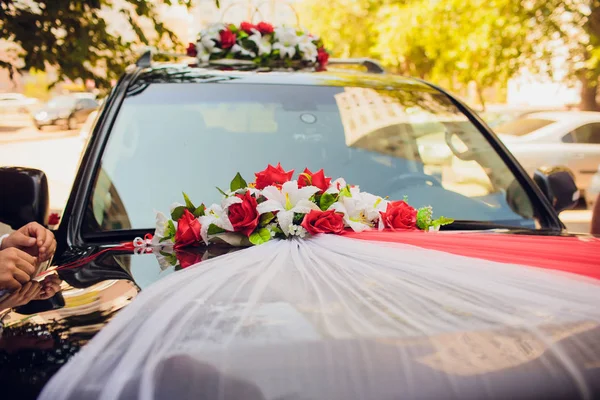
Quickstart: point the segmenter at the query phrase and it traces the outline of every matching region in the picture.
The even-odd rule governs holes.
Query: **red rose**
[[[404,201],[397,201],[388,203],[385,214],[384,212],[380,212],[381,217],[385,227],[393,230],[404,229],[416,229],[417,214],[417,210],[412,207]]]
[[[318,48],[317,61],[319,65],[318,70],[321,71],[325,70],[329,59],[329,55],[327,51],[322,47]]]
[[[183,247],[189,245],[198,243],[200,241],[201,237],[200,233],[201,229],[201,225],[199,221],[189,210],[185,209],[184,213],[181,217],[178,222],[177,231],[175,237],[175,247]]]
[[[255,173],[256,179],[256,189],[263,189],[268,186],[275,185],[275,186],[280,185],[291,180],[294,170],[288,171],[284,171],[279,162],[276,168],[269,164],[267,168],[261,172]]]
[[[331,178],[325,177],[323,169],[322,169],[315,173],[313,173],[307,168],[305,168],[304,172],[299,176],[298,181],[298,186],[301,187],[310,186],[314,186],[319,188],[321,193],[327,190],[330,186]]]
[[[195,57],[197,56],[197,52],[196,45],[195,43],[189,43],[189,44],[186,50],[187,55],[191,57]]]
[[[312,235],[320,233],[331,233],[340,234],[344,228],[344,223],[342,214],[334,212],[335,210],[322,211],[318,210],[312,210],[304,216],[301,226]]]
[[[190,266],[198,263],[202,261],[203,253],[196,251],[176,250],[176,257],[182,270]]]
[[[236,40],[236,34],[229,30],[229,29],[225,29],[221,31],[220,32],[220,37],[221,47],[224,49],[228,49],[232,47],[235,44]]]
[[[240,25],[240,30],[241,30],[249,34],[251,34],[253,29],[257,29],[257,27],[253,24],[249,22],[242,22]]]
[[[274,28],[271,24],[264,22],[260,22],[256,27],[256,28],[261,34],[262,35],[271,34],[274,32]]]
[[[239,194],[235,195],[243,201],[240,203],[235,203],[229,207],[229,219],[232,224],[234,231],[243,233],[247,236],[250,236],[257,226],[259,221],[259,215],[257,209],[257,203],[255,197],[254,199],[248,190],[243,196]]]
[[[51,213],[49,216],[48,221],[48,225],[56,225],[59,223],[60,219],[60,217],[58,213]]]

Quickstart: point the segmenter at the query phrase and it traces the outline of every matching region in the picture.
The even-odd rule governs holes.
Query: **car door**
[[[567,166],[572,169],[575,174],[578,187],[585,189],[589,186],[592,177],[596,172],[600,163],[600,122],[594,122],[585,124],[575,129],[561,139],[565,145]]]

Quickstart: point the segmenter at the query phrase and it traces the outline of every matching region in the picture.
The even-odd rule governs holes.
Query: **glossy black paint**
[[[18,328],[7,327],[0,343],[0,385],[9,398],[35,398],[45,383],[69,357],[73,355],[107,323],[111,317],[127,304],[146,286],[185,265],[236,250],[215,247],[201,248],[176,254],[176,265],[163,269],[154,254],[133,254],[129,251],[109,251],[77,268],[61,270],[59,274],[68,285],[70,293],[67,297],[58,296],[46,304],[20,308],[19,312],[24,316],[35,314],[42,310],[50,310],[53,321],[48,317],[42,322],[32,322]],[[356,85],[370,87],[388,87],[393,80],[396,86],[429,91],[442,91],[477,126],[511,169],[540,212],[541,230],[517,229],[506,229],[501,232],[535,235],[566,235],[556,213],[544,195],[480,118],[459,100],[432,85],[413,79],[370,74],[324,73],[254,73],[216,71],[178,65],[155,68],[130,67],[106,100],[90,136],[90,140],[82,157],[72,190],[56,235],[58,247],[53,265],[63,265],[93,255],[149,232],[145,230],[113,232],[111,236],[81,236],[82,221],[102,154],[118,111],[125,97],[145,88],[148,84],[186,82],[217,82],[234,85],[238,81],[274,84],[323,85]],[[96,290],[98,299],[91,303],[81,300],[82,304],[75,303],[77,289],[89,290],[110,282],[112,286]],[[502,227],[481,222],[458,221],[447,228],[483,230]],[[566,387],[559,397],[567,397],[575,391]]]
[[[37,222],[43,225],[47,222],[49,211],[49,192],[47,178],[44,172],[36,169],[17,167],[2,167],[0,170],[0,194],[0,221],[16,229],[30,222]]]

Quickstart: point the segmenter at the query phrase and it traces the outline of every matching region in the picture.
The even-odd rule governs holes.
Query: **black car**
[[[68,129],[76,129],[78,125],[84,123],[89,115],[91,113],[99,107],[99,103],[95,99],[88,97],[84,97],[73,95],[64,95],[52,98],[45,106],[37,110],[33,116],[35,126],[40,130],[45,126],[60,125],[64,126]]]
[[[138,254],[125,248],[110,249],[154,230],[154,208],[167,209],[181,191],[210,203],[220,198],[216,189],[239,171],[244,177],[280,161],[289,169],[324,168],[330,176],[341,176],[369,192],[400,200],[405,194],[414,206],[431,205],[437,213],[454,217],[456,221],[442,229],[507,232],[551,236],[565,235],[557,212],[573,205],[576,189],[570,174],[563,170],[539,172],[533,181],[483,122],[465,104],[443,90],[421,80],[386,74],[375,62],[367,60],[331,60],[329,72],[252,70],[245,67],[200,67],[183,63],[152,64],[147,56],[129,69],[103,104],[80,163],[72,191],[55,234],[59,245],[52,266],[71,265],[58,273],[63,280],[62,292],[47,301],[34,301],[4,316],[4,331],[0,347],[0,385],[4,398],[35,398],[51,377],[121,310],[151,284],[200,259],[218,257],[232,250],[220,247],[197,249],[176,265],[160,263],[153,254]],[[481,398],[498,394],[505,398],[571,398],[580,394],[577,384],[556,380],[544,372],[544,363],[531,363],[489,374],[473,388],[467,398]],[[48,191],[44,172],[6,167],[0,171],[0,184],[3,191],[0,220],[15,228],[32,220],[47,223]],[[466,180],[454,174],[451,166],[429,161],[420,152],[422,140],[431,152],[432,136],[441,138],[436,145],[451,150],[455,157],[469,164],[476,179]],[[424,395],[400,393],[395,397],[450,398],[455,380],[450,371],[437,373],[435,382],[428,383],[415,375]],[[370,350],[381,354],[381,368],[394,366],[394,353],[357,345],[356,350],[368,362]],[[380,370],[367,363],[353,381],[333,380],[330,385],[351,385],[367,381]],[[591,397],[600,396],[600,369],[590,364],[585,379],[592,388]],[[310,379],[310,373],[319,374],[317,366],[297,372],[298,379]],[[338,64],[355,64],[368,68],[365,73],[345,69]],[[528,387],[526,371],[535,372],[539,380]],[[294,365],[276,367],[295,377]],[[356,398],[373,398],[366,392],[355,392]],[[337,362],[325,354],[319,363]],[[289,399],[319,398],[295,394]],[[460,385],[468,384],[470,376],[462,376]],[[597,327],[588,333],[600,339]],[[416,341],[405,346],[422,346]],[[580,350],[598,353],[598,349]]]

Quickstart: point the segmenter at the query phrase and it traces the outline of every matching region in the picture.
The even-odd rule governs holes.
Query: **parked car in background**
[[[36,98],[31,98],[19,93],[0,93],[0,113],[4,114],[9,113],[25,113],[29,112],[30,108],[39,102]]]
[[[34,114],[34,123],[37,128],[41,130],[44,126],[57,125],[64,125],[69,129],[76,129],[78,125],[85,122],[90,113],[97,109],[99,105],[95,99],[88,96],[74,95],[64,95],[52,98],[48,103]]]
[[[562,111],[567,110],[562,107],[543,107],[521,106],[488,106],[485,111],[478,112],[480,115],[489,126],[493,128],[517,120],[519,120],[531,114],[539,112]]]
[[[593,176],[597,171],[600,164],[600,112],[586,112],[561,111],[551,112],[532,113],[513,121],[498,126],[494,128],[499,137],[531,175],[538,168],[545,166],[566,165],[574,172],[577,184],[588,202],[594,201],[587,192]]]

